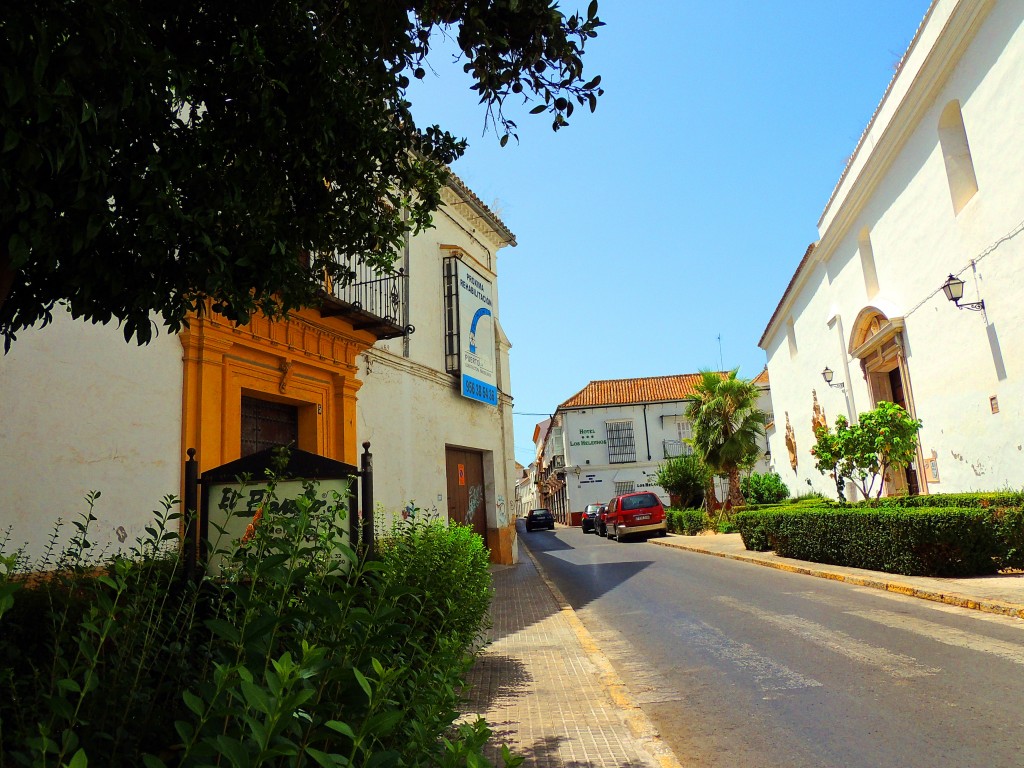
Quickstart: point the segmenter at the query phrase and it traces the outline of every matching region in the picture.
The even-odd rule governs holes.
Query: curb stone
[[[672,541],[651,539],[652,544],[749,563],[784,571],[842,582],[984,612],[1024,619],[1024,606],[994,599],[979,599],[956,593],[924,589],[893,580],[839,572],[755,556],[726,552],[717,552],[700,547]]]

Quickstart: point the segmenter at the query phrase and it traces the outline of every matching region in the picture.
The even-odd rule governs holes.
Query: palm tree
[[[740,467],[760,452],[760,438],[765,434],[766,414],[757,407],[758,389],[751,381],[737,377],[738,368],[727,373],[705,370],[700,371],[701,379],[695,387],[697,398],[688,406],[687,415],[693,426],[692,444],[715,474],[728,475],[729,485],[726,506],[730,508],[744,503],[740,488]],[[716,502],[713,485],[709,489],[709,510]]]

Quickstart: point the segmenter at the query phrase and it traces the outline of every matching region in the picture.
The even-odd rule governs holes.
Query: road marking
[[[789,691],[823,686],[819,681],[800,674],[760,654],[751,646],[733,640],[723,632],[703,622],[695,620],[679,620],[669,624],[669,630],[687,645],[735,667],[752,678],[755,684],[763,691]]]
[[[771,613],[726,596],[720,596],[716,600],[734,609],[745,612],[766,623],[796,635],[807,641],[860,663],[876,667],[895,678],[906,679],[928,676],[938,673],[940,669],[924,666],[912,657],[890,651],[882,647],[869,644],[837,630],[833,630],[815,622],[793,615]]]
[[[853,610],[845,613],[894,628],[917,634],[947,645],[991,654],[1024,666],[1024,646],[949,627],[941,624],[883,610],[873,610],[863,611]]]

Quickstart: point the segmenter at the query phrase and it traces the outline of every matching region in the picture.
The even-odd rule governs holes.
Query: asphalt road
[[[664,547],[641,541],[619,544],[573,528],[519,534],[577,613],[670,747],[683,764],[737,768],[812,767],[861,768],[1024,767],[1024,622],[821,579]]]

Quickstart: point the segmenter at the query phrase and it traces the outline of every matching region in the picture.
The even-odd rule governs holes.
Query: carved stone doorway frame
[[[853,325],[848,351],[852,358],[858,359],[867,385],[872,409],[881,401],[898,402],[898,397],[894,400],[894,386],[902,385],[903,405],[911,418],[917,418],[910,373],[906,357],[905,329],[904,318],[898,317],[891,319],[875,307],[865,307],[858,315]],[[906,473],[891,473],[884,478],[886,496],[890,496],[908,492],[915,478],[918,492],[926,495],[928,490],[921,444],[918,439],[914,467],[908,467]]]

